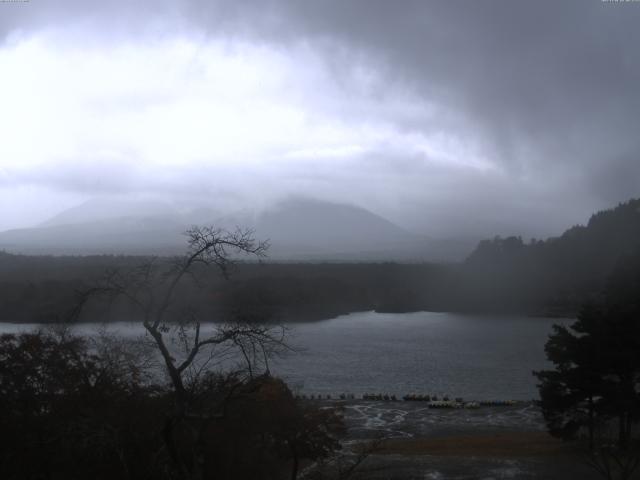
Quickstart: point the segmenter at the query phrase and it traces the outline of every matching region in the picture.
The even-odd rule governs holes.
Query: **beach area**
[[[348,429],[348,439],[344,444],[356,454],[365,449],[370,450],[353,478],[400,480],[417,479],[450,480],[479,479],[596,479],[600,477],[585,464],[581,447],[553,438],[547,433],[541,412],[533,402],[518,402],[512,405],[488,406],[472,409],[431,409],[425,402],[348,400],[344,401],[322,401],[342,409]]]

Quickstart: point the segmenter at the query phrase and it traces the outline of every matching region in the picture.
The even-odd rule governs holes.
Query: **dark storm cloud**
[[[359,175],[370,181],[379,175],[407,182],[407,171],[416,171],[410,191],[419,191],[419,182],[423,182],[424,196],[411,200],[439,211],[443,222],[477,206],[479,198],[501,218],[543,217],[550,205],[563,205],[562,218],[581,218],[591,211],[640,194],[640,139],[637,115],[640,110],[640,3],[602,2],[598,0],[525,2],[521,1],[428,1],[330,0],[319,2],[281,1],[95,2],[63,1],[0,5],[0,30],[6,40],[20,31],[38,30],[52,25],[87,26],[92,40],[118,35],[133,39],[144,33],[178,30],[185,34],[269,44],[281,50],[305,44],[323,57],[330,70],[348,91],[362,86],[349,80],[355,65],[375,72],[376,79],[367,95],[384,100],[385,91],[391,87],[405,92],[417,102],[434,106],[435,119],[397,111],[391,116],[399,129],[409,132],[441,132],[479,146],[482,156],[496,166],[495,174],[456,167],[438,168],[418,157],[401,157],[384,149],[354,158],[353,166],[344,170],[346,178],[352,177],[353,195],[365,198],[354,179]],[[304,180],[305,184],[327,185],[322,176],[332,177],[319,166],[317,178]],[[343,115],[375,116],[375,110],[344,109]]]
[[[261,15],[247,7],[241,20],[257,16],[254,32],[262,33],[264,38],[286,42],[304,40],[316,43],[343,62],[365,56],[393,81],[401,82],[424,98],[439,103],[459,115],[461,131],[483,138],[488,153],[516,176],[529,175],[542,180],[546,174],[570,175],[572,170],[587,170],[587,177],[597,180],[606,164],[637,179],[640,168],[640,138],[637,117],[640,106],[640,5],[608,3],[597,1],[563,2],[409,2],[368,1],[330,2],[292,2],[270,2],[271,8]],[[621,191],[615,182],[596,189],[608,200],[614,195],[625,196],[639,192]]]
[[[276,42],[312,42],[337,64],[367,60],[390,81],[402,84],[422,98],[442,106],[456,122],[459,134],[482,142],[486,155],[503,167],[515,182],[548,182],[559,190],[546,194],[562,202],[575,216],[640,193],[640,23],[640,4],[593,1],[508,2],[504,1],[462,2],[389,1],[268,2],[268,8],[254,4],[226,18],[263,39]],[[201,18],[215,23],[217,7]],[[424,126],[415,123],[407,128],[419,129]]]

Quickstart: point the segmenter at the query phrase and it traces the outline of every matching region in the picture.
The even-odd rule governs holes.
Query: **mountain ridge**
[[[225,215],[216,215],[216,210],[204,208],[182,211],[159,202],[144,202],[130,206],[122,202],[111,205],[104,201],[88,202],[64,211],[35,227],[0,232],[0,248],[14,253],[39,254],[145,254],[172,255],[182,253],[185,243],[181,233],[193,225],[216,225],[226,229],[251,228],[258,239],[271,239],[270,257],[277,260],[306,261],[451,261],[462,257],[469,245],[450,247],[427,237],[407,231],[388,220],[362,207],[302,197],[290,197],[260,211],[242,211]]]

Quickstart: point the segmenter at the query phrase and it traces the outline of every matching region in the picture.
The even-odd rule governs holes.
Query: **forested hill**
[[[571,311],[587,297],[600,291],[615,266],[629,256],[637,255],[640,250],[640,199],[633,199],[612,209],[599,212],[592,216],[586,226],[574,226],[563,233],[560,237],[526,243],[519,237],[496,238],[482,241],[464,263],[459,287],[463,306],[471,309],[544,310],[548,313]]]
[[[320,319],[359,310],[374,310],[392,312],[431,310],[482,312],[509,312],[542,315],[573,315],[585,300],[601,292],[615,266],[640,266],[640,200],[632,200],[613,209],[594,214],[587,225],[572,227],[559,237],[543,241],[524,242],[518,237],[498,238],[482,241],[463,264],[329,263],[246,263],[237,265],[229,281],[223,281],[215,270],[206,277],[204,290],[186,287],[181,294],[182,302],[203,311],[208,319],[223,319],[232,312],[248,309],[266,317],[281,321]],[[0,321],[47,322],[62,320],[77,301],[76,291],[87,288],[108,270],[126,271],[150,259],[146,257],[116,256],[53,257],[13,255],[0,252]],[[92,319],[103,320],[130,318],[132,313],[118,307],[93,310]],[[628,260],[635,255],[636,262]]]

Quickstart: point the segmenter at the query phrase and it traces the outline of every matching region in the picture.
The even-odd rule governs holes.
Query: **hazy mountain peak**
[[[36,228],[17,230],[0,233],[0,247],[16,252],[57,253],[179,253],[185,248],[184,237],[180,234],[192,225],[211,225],[225,229],[252,228],[257,240],[270,240],[271,246],[269,256],[274,259],[301,260],[401,260],[405,261],[441,258],[451,259],[461,256],[455,248],[453,253],[425,237],[409,232],[380,216],[361,207],[305,197],[289,197],[260,210],[241,209],[232,214],[220,215],[213,207],[184,205],[180,207],[166,201],[145,198],[131,199],[117,199],[97,198],[62,212]]]
[[[165,216],[178,213],[171,203],[162,200],[145,198],[135,198],[131,199],[117,198],[96,197],[88,200],[78,205],[65,210],[42,223],[38,226],[45,227],[60,225],[78,224],[106,220],[129,217],[148,217]]]
[[[412,234],[389,221],[363,208],[352,205],[328,202],[306,197],[289,197],[259,214],[255,227],[258,233],[264,231],[276,236],[284,241],[288,238],[295,239],[309,245],[325,245],[336,242],[346,245],[367,245],[374,242],[383,245],[390,241],[396,241]]]

